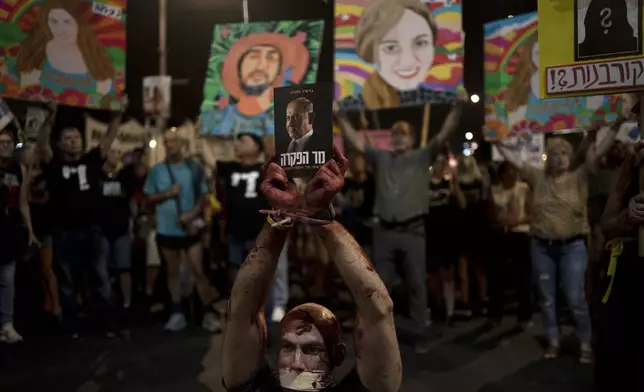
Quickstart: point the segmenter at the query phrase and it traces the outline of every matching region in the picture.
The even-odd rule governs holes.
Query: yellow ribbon
[[[612,290],[615,277],[616,273],[617,262],[619,258],[623,253],[624,243],[635,241],[635,238],[617,238],[607,243],[606,248],[612,251],[611,252],[610,261],[607,274],[611,278],[608,287],[602,301],[605,305],[608,301]]]

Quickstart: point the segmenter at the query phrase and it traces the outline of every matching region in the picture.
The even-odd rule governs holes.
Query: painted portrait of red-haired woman
[[[115,69],[106,51],[97,38],[89,23],[82,18],[84,7],[92,6],[79,0],[44,0],[39,7],[28,37],[21,44],[21,49],[17,59],[17,69],[20,74],[20,89],[36,85],[50,89],[58,95],[64,90],[73,89],[85,94],[96,94],[102,96],[110,94],[114,88],[114,82],[116,75]]]

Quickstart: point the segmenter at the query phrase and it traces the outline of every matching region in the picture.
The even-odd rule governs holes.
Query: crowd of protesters
[[[28,280],[41,294],[41,311],[65,336],[76,339],[81,333],[98,331],[112,337],[127,329],[134,315],[166,313],[165,330],[178,333],[196,318],[207,332],[220,332],[225,308],[221,306],[266,220],[259,210],[268,207],[259,189],[262,165],[267,159],[263,139],[251,134],[238,134],[234,143],[236,160],[207,167],[202,158],[186,155],[187,140],[172,128],[162,135],[167,159],[149,168],[144,162],[147,146],[123,155],[115,142],[122,114],[116,111],[99,147],[87,151],[78,128],[63,127],[52,133],[56,112],[53,107],[37,138],[16,150],[16,135],[6,129],[0,132],[1,215],[0,258],[0,340],[8,344],[23,340],[14,324],[15,289],[21,262],[39,266],[40,278]],[[544,358],[555,359],[560,351],[557,293],[560,286],[576,325],[582,363],[593,362],[591,311],[601,297],[601,278],[606,275],[604,244],[599,223],[610,188],[610,178],[628,154],[628,149],[614,138],[623,118],[612,125],[599,144],[590,139],[576,154],[568,141],[558,137],[549,139],[545,169],[525,164],[512,148],[496,144],[506,161],[499,164],[483,164],[471,156],[454,157],[445,144],[459,126],[462,109],[459,101],[448,116],[441,131],[422,148],[414,149],[416,131],[404,120],[393,125],[391,153],[360,144],[350,121],[336,109],[335,119],[351,149],[349,171],[342,194],[336,199],[337,218],[356,237],[394,297],[397,308],[411,319],[416,353],[429,351],[427,329],[432,322],[454,323],[485,315],[491,328],[499,325],[508,308],[507,291],[515,292],[517,328],[523,330],[533,327],[532,314],[539,303],[548,342]],[[295,281],[301,289],[300,297],[327,305],[337,300],[333,268],[318,238],[302,225],[288,239],[281,254],[275,287],[265,310],[270,321],[279,322],[289,307]],[[82,322],[81,314],[94,321],[89,327]],[[185,300],[197,298],[198,311]]]

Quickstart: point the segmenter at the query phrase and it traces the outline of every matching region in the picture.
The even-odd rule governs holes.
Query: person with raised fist
[[[226,330],[223,345],[223,384],[228,391],[398,391],[401,382],[402,366],[393,317],[393,305],[385,286],[355,240],[334,218],[331,202],[343,186],[348,160],[335,148],[334,159],[324,165],[301,193],[279,165],[272,163],[265,166],[261,189],[273,209],[267,212],[267,222],[257,240],[256,246],[251,252],[240,270],[234,285],[228,305]],[[272,370],[266,357],[267,331],[263,310],[270,294],[281,251],[294,222],[309,224],[320,238],[342,277],[352,293],[357,305],[357,318],[354,340],[356,356],[356,368],[338,384],[332,385],[334,370],[343,363],[348,349],[340,340],[340,326],[337,318],[330,310],[320,305],[311,303],[300,305],[288,312],[280,323],[280,343],[277,359],[277,371]]]

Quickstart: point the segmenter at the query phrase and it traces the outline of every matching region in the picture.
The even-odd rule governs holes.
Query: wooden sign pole
[[[423,125],[422,125],[420,145],[422,149],[423,148],[427,146],[429,133],[431,107],[429,104],[425,104],[424,107]]]

